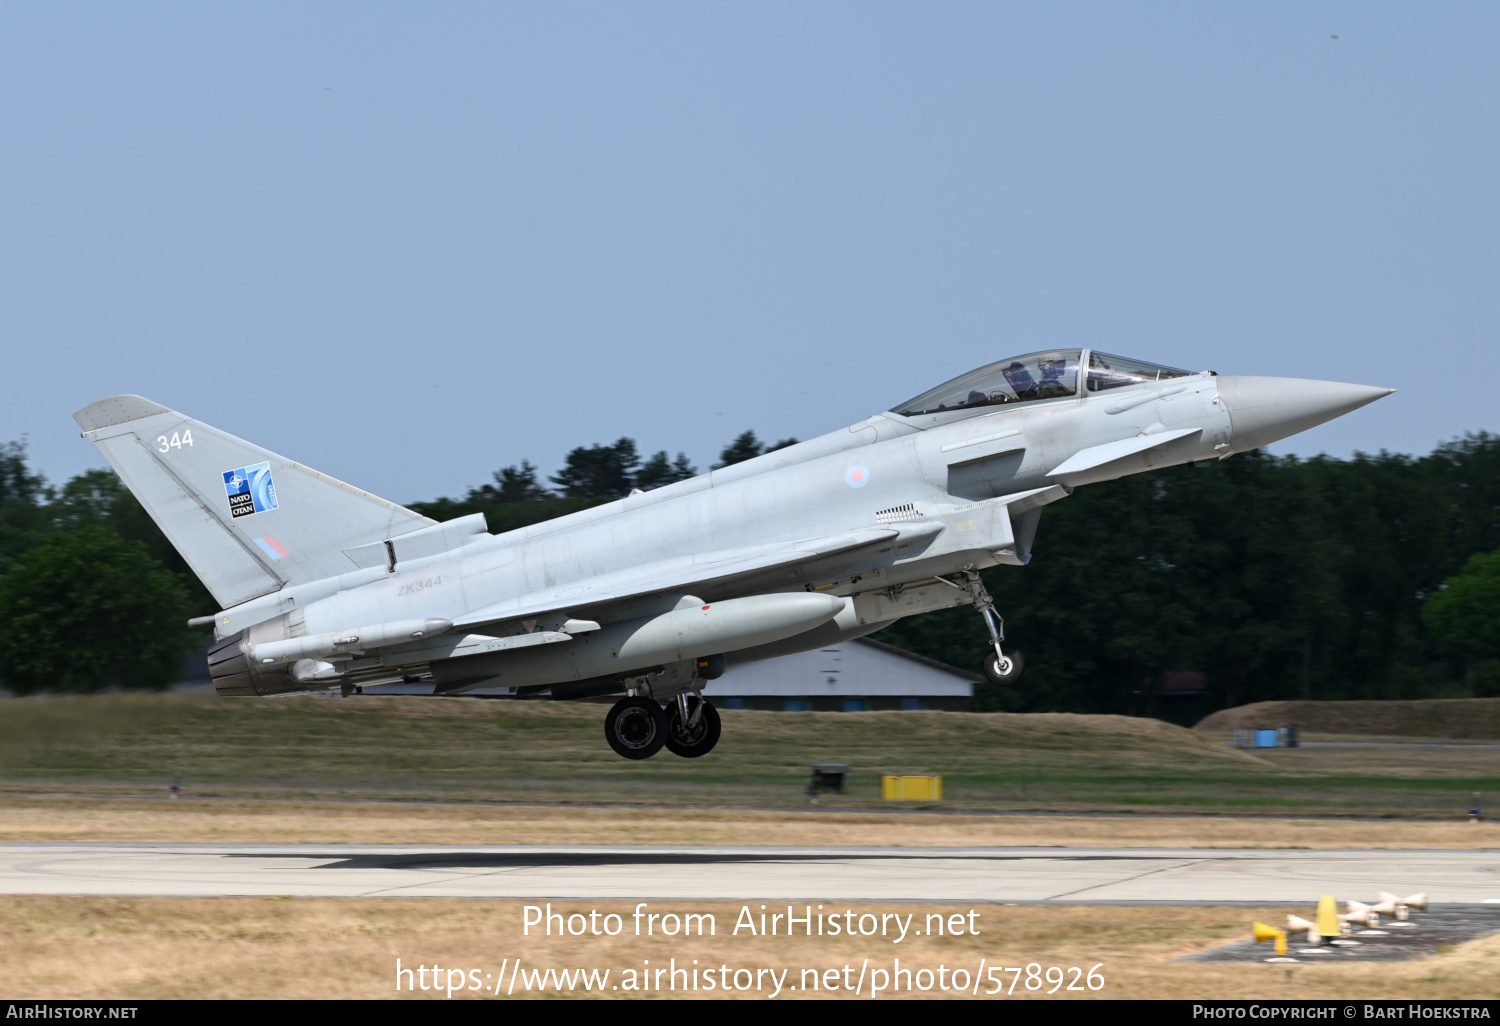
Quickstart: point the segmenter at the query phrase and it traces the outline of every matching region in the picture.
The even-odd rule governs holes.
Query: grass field
[[[1197,730],[1213,733],[1227,733],[1239,728],[1297,726],[1304,732],[1349,735],[1500,740],[1500,698],[1387,701],[1280,701],[1256,703],[1215,712],[1196,725]]]
[[[944,775],[949,810],[1086,811],[1170,811],[1310,816],[1462,817],[1471,793],[1500,791],[1500,747],[1239,751],[1204,733],[1142,718],[1057,714],[1012,715],[947,712],[724,712],[724,739],[711,756],[690,761],[664,753],[644,763],[620,759],[602,743],[604,705],[389,697],[242,699],[157,694],[112,694],[92,697],[35,697],[0,702],[0,792],[162,793],[176,774],[189,795],[475,799],[481,801],[789,807],[803,804],[809,764],[845,761],[854,767],[845,793],[822,796],[824,808],[880,808],[879,778],[885,771]]]
[[[0,796],[0,841],[95,841],[112,842],[516,845],[541,844],[759,845],[943,847],[956,846],[1208,848],[1403,848],[1500,849],[1500,823],[1177,816],[997,815],[843,809],[761,810],[718,808],[517,806],[370,801],[152,799]]]
[[[1479,746],[1238,751],[1211,736],[1150,720],[1056,715],[725,713],[725,741],[705,760],[621,761],[602,744],[602,706],[387,698],[227,700],[191,696],[117,695],[0,701],[0,840],[486,844],[693,844],[1500,848],[1500,823],[1466,823],[1469,792],[1500,790],[1498,750]],[[1430,960],[1392,965],[1199,964],[1173,960],[1245,936],[1254,918],[1278,922],[1289,909],[980,906],[982,935],[889,942],[862,938],[550,939],[520,936],[521,902],[383,899],[160,899],[17,897],[0,903],[0,996],[13,998],[394,997],[395,962],[496,972],[503,960],[521,957],[529,968],[610,969],[689,963],[792,972],[885,966],[898,955],[909,969],[987,965],[1101,966],[1105,987],[1058,997],[1461,998],[1500,991],[1500,936],[1472,942]],[[886,772],[943,774],[947,800],[929,808],[880,802],[879,775]],[[803,794],[810,763],[844,761],[855,767],[848,791],[809,807]],[[967,912],[967,907],[850,905],[860,914]],[[741,906],[692,903],[729,925]],[[165,797],[174,774],[182,777],[186,798]],[[633,905],[566,905],[628,913]]]
[[[0,703],[0,793],[162,794],[176,775],[189,795],[322,798],[343,797],[770,808],[803,806],[811,762],[842,761],[854,767],[846,793],[823,796],[821,809],[891,809],[878,795],[882,773],[935,773],[945,777],[944,810],[1058,812],[1142,812],[1461,819],[1473,791],[1500,792],[1500,749],[1476,747],[1238,751],[1207,735],[1149,719],[1044,714],[724,712],[724,739],[713,755],[696,761],[661,755],[642,764],[621,760],[602,743],[603,705],[408,698],[228,700],[204,696],[112,695],[88,697],[15,699]]]
[[[1097,965],[1103,989],[1059,992],[1051,998],[1492,998],[1500,989],[1500,935],[1469,942],[1436,957],[1415,962],[1318,965],[1210,964],[1174,962],[1174,958],[1248,937],[1252,920],[1282,922],[1289,908],[1117,908],[839,904],[837,912],[912,915],[977,913],[978,936],[909,937],[899,945],[878,937],[735,937],[730,934],[741,904],[693,904],[691,911],[716,915],[714,937],[569,938],[521,936],[522,902],[394,899],[158,899],[18,898],[0,904],[0,989],[7,998],[209,998],[258,997],[447,999],[444,992],[395,992],[395,965],[459,969],[498,974],[505,959],[521,958],[525,969],[611,969],[604,997],[633,996],[613,989],[625,968],[709,966],[782,972],[785,986],[804,985],[803,970],[818,970],[821,985],[834,978],[853,985],[862,968],[892,970],[895,957],[909,970],[965,967],[972,977],[980,962],[1005,967],[1081,967],[1078,978]],[[556,903],[558,913],[615,912],[630,923],[630,903]],[[780,997],[851,997],[847,992],[786,990]],[[1023,981],[1004,1001],[1046,995],[1027,991]],[[934,989],[921,997],[971,996]],[[687,996],[722,997],[700,990]],[[484,995],[456,991],[454,998]]]

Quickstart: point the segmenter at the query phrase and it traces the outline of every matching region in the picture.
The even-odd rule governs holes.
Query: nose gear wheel
[[[1021,676],[1024,669],[1024,657],[1018,649],[1005,648],[998,652],[992,651],[986,654],[983,663],[983,667],[986,678],[996,685],[1005,686],[1015,683]]]
[[[978,572],[970,566],[962,571],[963,584],[958,584],[947,578],[937,578],[954,587],[966,592],[984,620],[991,638],[992,651],[987,653],[983,661],[984,674],[992,683],[1002,686],[1013,684],[1021,677],[1025,663],[1023,655],[1019,650],[1001,645],[1004,639],[1004,623],[995,610],[994,600],[985,587]]]

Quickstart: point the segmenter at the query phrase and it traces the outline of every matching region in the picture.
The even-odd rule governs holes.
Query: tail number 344
[[[191,447],[194,445],[190,429],[179,432],[173,432],[170,437],[163,435],[157,438],[157,447],[159,452],[166,453],[175,448],[180,449],[185,446]]]

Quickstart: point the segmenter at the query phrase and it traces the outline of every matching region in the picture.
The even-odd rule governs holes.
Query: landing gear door
[[[1030,562],[1033,543],[1042,512],[1042,507],[1036,507],[1012,516],[1013,549],[1011,554],[1016,564],[1024,565]],[[997,558],[1002,554],[996,552]],[[1011,560],[1001,560],[1007,562]]]

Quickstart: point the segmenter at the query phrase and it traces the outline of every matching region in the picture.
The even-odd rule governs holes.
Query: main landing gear
[[[616,703],[605,719],[605,734],[610,747],[625,759],[639,760],[650,758],[664,747],[678,756],[693,758],[705,755],[715,747],[721,735],[721,721],[716,708],[699,695],[680,694],[673,702],[670,711],[664,710],[656,700],[642,696],[627,697]]]
[[[660,705],[649,698],[634,696],[622,699],[612,707],[605,720],[605,734],[611,748],[622,757],[634,760],[643,760],[655,755],[664,745],[667,735],[667,719]]]
[[[721,719],[715,707],[698,695],[678,694],[668,714],[668,729],[664,747],[680,757],[693,758],[705,755],[715,747],[721,735]]]
[[[992,639],[992,650],[984,657],[983,667],[986,676],[994,685],[1005,686],[1013,684],[1022,676],[1025,664],[1023,654],[1017,649],[1003,645],[1004,636],[1003,621],[996,612],[993,599],[984,586],[977,571],[967,568],[963,573],[965,580],[963,588],[971,596],[974,607],[981,613]]]

